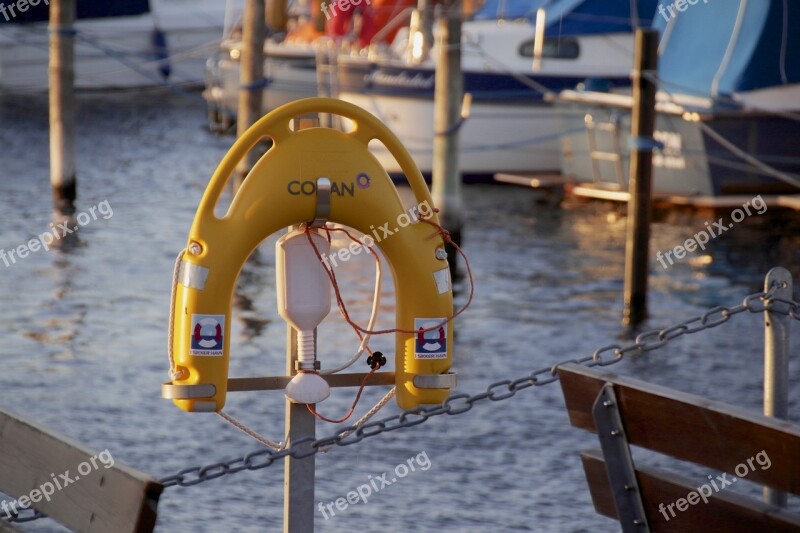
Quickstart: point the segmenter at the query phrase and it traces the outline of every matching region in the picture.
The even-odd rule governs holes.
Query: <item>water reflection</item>
[[[274,286],[274,263],[265,258],[265,254],[257,248],[246,261],[238,278],[232,304],[235,311],[232,315],[239,319],[242,325],[239,335],[246,341],[252,341],[263,334],[272,320],[265,317],[264,311],[260,310],[256,302],[263,301],[263,293],[265,288]]]
[[[36,241],[46,246],[43,250],[52,254],[52,268],[36,277],[52,280],[53,295],[41,302],[36,308],[30,321],[30,326],[22,331],[22,335],[48,347],[48,352],[53,359],[62,361],[76,359],[75,340],[83,328],[89,305],[77,301],[72,296],[75,280],[80,269],[72,260],[71,256],[83,245],[77,233],[73,229],[77,226],[74,208],[53,210],[49,232],[39,234],[37,239],[32,239],[29,243]],[[36,247],[28,246],[32,250]]]

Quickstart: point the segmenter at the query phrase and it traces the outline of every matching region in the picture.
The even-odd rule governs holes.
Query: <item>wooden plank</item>
[[[800,210],[800,195],[781,195],[776,197],[775,204],[781,207],[797,210]],[[772,203],[767,205],[773,205]]]
[[[630,378],[625,378],[579,365],[569,364],[559,367],[559,375],[571,424],[582,429],[595,432],[591,411],[593,403],[605,382],[613,383],[629,443],[725,472],[740,477],[794,494],[800,494],[800,425],[767,417],[744,409]],[[746,476],[736,474],[736,467],[742,465],[741,474],[747,468]],[[763,455],[755,460],[751,459],[762,451]]]
[[[571,193],[576,196],[624,203],[629,201],[631,195],[626,191],[621,191],[598,188],[587,184],[576,186],[571,189]]]
[[[550,174],[530,175],[525,175],[506,173],[496,173],[493,177],[496,182],[522,186],[526,187],[547,189],[558,188],[563,188],[565,184],[571,183],[573,181],[568,177]]]
[[[152,531],[156,520],[156,507],[163,486],[149,476],[119,463],[108,449],[97,453],[69,440],[55,435],[36,425],[0,410],[0,491],[17,498],[13,503],[27,503],[24,498],[41,501],[31,503],[34,508],[73,530],[85,532],[107,532],[111,533]],[[42,493],[50,493],[45,499]]]
[[[637,477],[649,526],[652,531],[724,531],[728,533],[751,533],[755,531],[767,531],[771,533],[800,532],[800,517],[759,501],[724,489],[706,496],[707,504],[699,496],[693,496],[694,506],[687,501],[680,505],[686,509],[681,512],[676,505],[668,507],[698,489],[706,480],[695,481],[655,469],[637,466]],[[597,449],[580,454],[595,509],[598,513],[617,520],[617,511],[612,497],[602,453]],[[704,494],[714,489],[708,484],[708,489],[703,489]]]

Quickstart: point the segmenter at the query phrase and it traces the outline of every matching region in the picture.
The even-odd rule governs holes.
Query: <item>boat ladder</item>
[[[613,184],[613,180],[604,180],[601,173],[600,162],[610,162],[614,163],[616,187],[625,188],[625,173],[623,167],[623,159],[619,134],[620,130],[620,119],[618,115],[614,114],[608,122],[595,121],[592,115],[587,113],[583,119],[586,127],[588,146],[592,169],[593,184],[607,186]],[[597,130],[610,133],[613,151],[600,151],[597,147]]]

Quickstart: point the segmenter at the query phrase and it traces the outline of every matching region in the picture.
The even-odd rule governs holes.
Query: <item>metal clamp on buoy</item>
[[[310,224],[311,227],[315,227],[324,226],[328,220],[331,206],[331,182],[329,178],[325,177],[319,177],[316,182],[316,194],[317,192],[315,215],[314,220]]]
[[[166,382],[162,384],[162,397],[166,399],[187,399],[210,398],[214,396],[216,392],[216,387],[211,384],[183,385],[177,385],[172,382]]]

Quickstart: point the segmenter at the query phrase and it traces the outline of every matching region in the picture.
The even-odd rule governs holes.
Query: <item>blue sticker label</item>
[[[415,329],[417,332],[415,343],[415,359],[447,359],[447,325],[444,318],[417,318],[415,321]]]
[[[223,351],[225,324],[225,315],[212,315],[192,314],[192,322],[190,348],[190,355],[195,356],[223,356]]]

